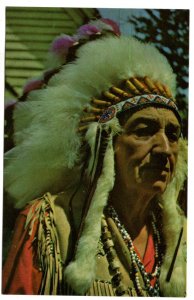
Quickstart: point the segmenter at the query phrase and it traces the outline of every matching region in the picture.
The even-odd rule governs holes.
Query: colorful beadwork
[[[109,121],[115,117],[120,113],[129,109],[133,107],[143,107],[144,105],[157,103],[162,105],[174,111],[178,117],[178,109],[175,103],[172,99],[168,99],[164,97],[159,95],[149,94],[144,94],[146,95],[135,96],[115,104],[111,106],[103,112],[99,119],[99,123],[105,123]]]
[[[153,273],[147,273],[143,264],[137,254],[134,247],[133,242],[129,234],[126,230],[123,224],[119,221],[118,215],[112,206],[110,206],[106,209],[108,216],[112,218],[121,234],[123,239],[127,246],[131,257],[133,274],[134,276],[134,284],[136,288],[138,296],[145,296],[145,290],[149,296],[160,296],[159,279],[162,260],[162,254],[158,250],[161,244],[161,240],[160,233],[156,226],[156,219],[154,214],[152,212],[152,220],[151,222],[153,230],[153,234],[155,250],[155,267]],[[122,275],[117,268],[117,272],[113,278],[113,284],[116,280],[116,286],[120,289],[122,279]],[[140,271],[144,282],[145,287],[142,287],[140,283],[138,270]],[[151,285],[151,279],[156,278],[154,286]],[[115,246],[111,244],[111,248]],[[108,257],[109,262],[110,264],[110,260]]]
[[[104,123],[111,120],[113,117],[114,119],[114,117],[116,113],[116,108],[113,106],[110,107],[104,111],[105,112],[101,115],[100,120],[99,118],[100,123]]]

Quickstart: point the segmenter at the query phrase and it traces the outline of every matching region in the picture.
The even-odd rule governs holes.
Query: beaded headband
[[[80,125],[77,132],[84,132],[89,127],[88,123],[93,122],[97,122],[101,124],[106,123],[116,117],[121,113],[129,109],[134,111],[137,109],[141,109],[148,106],[152,106],[163,107],[172,110],[175,114],[180,124],[181,124],[181,118],[178,111],[175,101],[169,88],[157,81],[157,83],[147,76],[142,78],[133,77],[122,82],[119,87],[113,85],[108,91],[102,92],[100,99],[94,98],[91,99],[91,104],[84,108],[83,112],[86,114],[82,117],[80,121]]]
[[[120,102],[116,104],[111,106],[103,112],[104,113],[100,116],[99,123],[105,123],[109,121],[115,117],[120,113],[133,108],[141,107],[142,108],[147,106],[154,105],[166,107],[174,111],[180,122],[180,117],[178,111],[178,109],[175,103],[172,99],[168,99],[162,96],[158,95],[149,94],[145,94],[140,96],[136,96]]]

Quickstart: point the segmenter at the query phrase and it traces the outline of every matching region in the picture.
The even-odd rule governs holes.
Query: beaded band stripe
[[[145,95],[136,96],[125,100],[115,104],[111,106],[103,112],[99,119],[99,123],[105,123],[109,121],[115,117],[120,113],[132,108],[133,107],[142,106],[146,104],[151,104],[156,103],[164,105],[174,110],[178,113],[178,109],[175,103],[172,99],[168,99],[162,96],[158,95],[149,94],[145,94]]]
[[[103,91],[99,99],[92,97],[89,105],[85,106],[83,110],[83,115],[80,120],[80,123],[78,129],[78,133],[85,133],[89,126],[90,122],[99,122],[99,124],[105,123],[114,118],[118,113],[131,108],[132,109],[136,107],[141,108],[146,107],[151,105],[160,107],[164,107],[172,110],[181,124],[181,118],[180,116],[172,94],[169,88],[165,85],[157,81],[153,81],[152,79],[147,76],[142,78],[138,77],[132,77],[119,83],[119,86],[111,86],[108,91]],[[122,102],[121,106],[117,105]]]

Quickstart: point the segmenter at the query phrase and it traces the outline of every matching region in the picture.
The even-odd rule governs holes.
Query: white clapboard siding
[[[98,14],[97,9],[87,8],[68,8],[26,7],[6,7],[6,33],[5,56],[5,77],[7,85],[5,94],[5,98],[16,97],[15,93],[10,93],[10,89],[8,86],[19,96],[21,95],[24,84],[31,78],[40,76],[45,64],[49,47],[54,38],[62,33],[70,34],[74,34],[77,28],[91,18],[95,18]]]

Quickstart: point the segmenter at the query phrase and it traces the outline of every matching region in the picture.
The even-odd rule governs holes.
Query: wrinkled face
[[[167,185],[172,179],[177,159],[178,149],[178,139],[180,135],[180,126],[178,121],[173,112],[164,108],[149,107],[137,112],[130,116],[124,126],[124,132],[116,138],[115,145],[116,173],[116,183],[125,188],[130,189],[130,187],[152,193],[163,193],[165,190]]]

